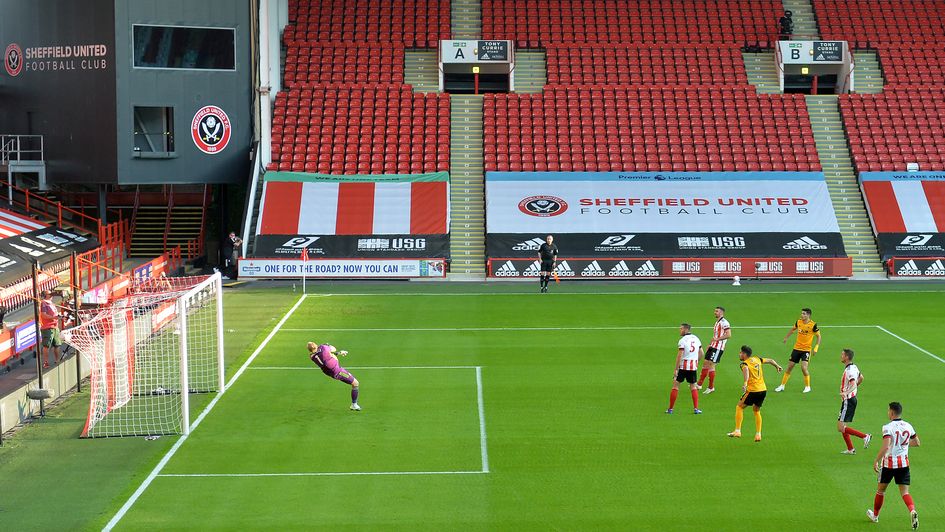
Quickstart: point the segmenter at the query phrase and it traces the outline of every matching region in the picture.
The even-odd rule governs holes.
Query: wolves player
[[[716,366],[720,361],[724,352],[725,346],[728,340],[731,336],[731,331],[729,322],[724,316],[725,310],[722,306],[716,306],[714,312],[716,320],[713,332],[713,339],[706,353],[700,377],[696,388],[701,389],[704,381],[708,375],[709,381],[709,387],[705,390],[704,394],[709,394],[715,391],[714,384],[716,372]]]
[[[874,469],[879,475],[878,489],[874,499],[874,508],[866,510],[870,521],[877,522],[888,484],[894,479],[898,486],[903,500],[909,511],[913,530],[918,527],[918,518],[913,499],[909,493],[910,477],[908,454],[910,446],[920,446],[920,442],[912,425],[901,419],[902,405],[897,402],[890,402],[888,412],[890,422],[882,427],[883,444],[874,462]]]
[[[762,365],[769,364],[777,368],[778,373],[782,372],[782,367],[773,359],[755,356],[750,346],[742,345],[739,355],[741,368],[744,380],[743,387],[743,394],[736,407],[736,417],[735,430],[727,434],[730,437],[740,438],[744,413],[744,409],[748,406],[753,406],[756,427],[755,442],[761,442],[762,415],[760,411],[766,395],[766,384],[764,380]]]
[[[809,361],[812,355],[817,353],[821,342],[821,333],[817,324],[810,319],[812,312],[810,308],[802,308],[800,317],[783,340],[783,344],[787,342],[791,335],[797,332],[797,338],[786,370],[783,375],[781,383],[774,391],[779,392],[784,390],[795,365],[800,363],[805,382],[803,393],[811,392],[810,375],[808,367]],[[817,339],[816,345],[812,345],[814,335]]]
[[[326,375],[334,379],[347,383],[352,386],[351,395],[351,403],[350,410],[359,411],[362,409],[358,404],[359,388],[359,382],[353,375],[339,364],[336,352],[342,356],[347,356],[347,351],[343,350],[339,351],[333,346],[328,344],[317,344],[313,342],[308,342],[307,347],[310,354],[310,358],[322,371]]]
[[[840,360],[845,366],[840,388],[842,402],[837,425],[838,430],[842,435],[846,444],[846,449],[841,453],[852,455],[856,453],[850,435],[855,436],[864,440],[864,448],[868,447],[872,436],[861,432],[846,425],[853,421],[857,405],[857,398],[858,386],[863,382],[864,378],[856,364],[853,363],[854,353],[853,349],[842,349]]]
[[[691,326],[687,323],[682,323],[679,330],[681,338],[678,342],[673,385],[670,396],[670,403],[666,413],[671,415],[678,395],[679,384],[684,380],[689,382],[695,415],[703,413],[698,408],[698,390],[695,383],[696,379],[696,371],[699,359],[703,357],[703,351],[701,342],[695,335],[691,334]]]

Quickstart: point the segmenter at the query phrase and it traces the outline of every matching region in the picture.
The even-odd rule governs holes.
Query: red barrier
[[[852,278],[852,259],[848,257],[832,258],[648,258],[634,257],[630,258],[560,258],[556,270],[559,278],[576,279],[652,279],[691,278],[731,278],[735,276],[746,278]],[[488,276],[494,278],[520,278],[537,277],[539,272],[538,260],[523,258],[490,258],[488,262]]]

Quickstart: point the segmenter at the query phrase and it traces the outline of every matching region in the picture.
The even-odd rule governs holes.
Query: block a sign
[[[441,44],[441,63],[510,63],[511,53],[512,48],[511,41],[505,40],[443,40]]]

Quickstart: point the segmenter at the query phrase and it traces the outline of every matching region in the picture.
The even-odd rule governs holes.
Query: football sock
[[[698,399],[699,395],[697,389],[692,389],[691,392],[692,399],[693,403],[693,407],[698,410]]]
[[[735,425],[735,430],[740,432],[743,420],[744,413],[742,408],[736,406]]]
[[[805,375],[804,378],[805,383],[805,387],[810,387],[810,379],[811,381],[810,375]]]
[[[756,433],[760,434],[762,431],[762,419],[761,412],[759,411],[755,411],[754,414],[756,425]]]
[[[545,276],[541,275],[539,278],[540,287],[544,288],[545,284]]]
[[[906,494],[902,496],[903,500],[910,512],[915,510],[915,505],[913,500],[910,494]]]
[[[673,409],[675,403],[678,395],[678,389],[672,389],[672,390],[670,394],[670,398],[669,409]]]
[[[782,377],[781,385],[784,386],[785,386],[790,378],[790,373],[785,372]]]
[[[359,394],[359,388],[357,387],[353,387],[351,393],[352,404],[353,404],[357,403]]]
[[[714,388],[714,381],[716,373],[716,371],[714,370],[710,370],[709,375],[709,388]]]
[[[859,431],[850,427],[846,427],[843,434],[848,435],[855,436],[862,439],[865,439],[866,435],[866,434]]]
[[[709,370],[705,368],[704,367],[701,371],[700,377],[698,381],[698,386],[702,386],[705,380],[709,373]]]
[[[842,435],[845,442],[848,450],[853,450],[854,448],[852,441],[849,435],[845,432]]]
[[[879,516],[880,510],[883,504],[884,500],[884,494],[877,492],[874,498],[874,502],[873,509],[874,516]]]

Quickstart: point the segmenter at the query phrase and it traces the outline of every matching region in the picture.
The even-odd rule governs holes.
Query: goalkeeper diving
[[[359,389],[359,382],[351,373],[339,364],[338,355],[343,357],[347,356],[348,352],[344,350],[338,350],[333,346],[329,344],[317,344],[314,342],[308,342],[307,347],[310,354],[310,358],[321,370],[326,375],[334,379],[351,385],[351,404],[350,409],[354,411],[362,410],[358,403]]]

